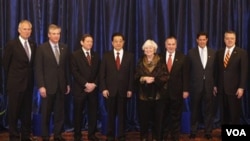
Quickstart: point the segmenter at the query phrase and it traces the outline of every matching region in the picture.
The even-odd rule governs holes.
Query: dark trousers
[[[60,137],[62,132],[63,132],[64,118],[64,94],[60,92],[59,88],[55,94],[47,94],[47,96],[46,98],[42,98],[41,110],[42,118],[42,134],[41,134],[43,138],[47,138],[51,135],[49,135],[49,131],[50,127],[49,128],[50,122],[50,118],[53,111],[54,115],[54,136],[55,138]]]
[[[169,135],[170,135],[172,139],[176,140],[179,139],[180,135],[181,122],[181,118],[183,105],[183,99],[181,98],[172,98],[168,97],[165,99],[164,120],[163,118],[164,122],[163,135],[165,137]]]
[[[151,128],[152,132],[152,138],[158,140],[162,139],[161,138],[161,131],[163,127],[162,124],[163,121],[164,103],[162,100],[153,100],[147,101],[143,100],[139,100],[138,103],[139,122],[140,124],[140,138],[143,139],[148,139],[148,133]]]
[[[225,94],[220,95],[221,103],[222,103],[221,108],[221,114],[222,120],[222,124],[240,124],[240,119],[242,111],[241,104],[241,99],[238,99],[236,95],[231,95],[227,94],[223,93]]]
[[[205,86],[203,86],[203,90],[199,93],[192,93],[190,94],[191,116],[191,132],[192,134],[196,134],[200,122],[203,117],[204,121],[204,126],[205,134],[211,134],[213,125],[214,110],[213,107],[215,103],[214,102],[213,90],[211,88],[211,91],[207,92],[205,90]]]
[[[22,92],[18,92],[15,90],[9,90],[7,91],[8,95],[8,117],[9,131],[10,141],[12,141],[19,140],[20,136],[19,130],[18,127],[18,121],[20,118],[21,125],[20,130],[21,128],[21,135],[22,139],[26,139],[30,137],[31,131],[31,122],[32,104],[32,100],[33,88],[29,88]]]
[[[115,137],[115,127],[116,115],[118,118],[118,138],[122,138],[125,137],[125,124],[126,110],[126,106],[127,98],[125,97],[121,97],[121,96],[117,94],[116,96],[112,97],[108,97],[108,99],[106,99],[106,107],[108,116],[107,127],[107,138],[114,139]]]
[[[92,136],[94,135],[96,131],[97,121],[97,112],[98,104],[97,93],[96,91],[92,93],[83,94],[80,96],[74,96],[74,136],[77,137],[81,137],[81,133],[83,118],[83,112],[86,106],[87,106],[87,112],[86,112],[88,116],[88,136]]]

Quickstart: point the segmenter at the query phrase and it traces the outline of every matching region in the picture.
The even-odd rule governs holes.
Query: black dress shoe
[[[34,140],[30,137],[31,138],[21,138],[21,141],[32,141]]]
[[[208,140],[212,139],[212,138],[211,134],[205,134],[204,137]]]
[[[64,138],[60,137],[56,137],[55,136],[54,141],[66,141]]]
[[[126,141],[126,138],[124,137],[120,137],[119,136],[118,141]]]
[[[189,138],[191,139],[195,139],[196,138],[196,134],[190,134]]]
[[[78,137],[74,137],[74,141],[81,141],[81,136],[76,136]]]
[[[90,136],[88,136],[88,140],[93,141],[99,141],[99,139],[94,135]]]
[[[49,137],[42,137],[42,141],[49,141]]]

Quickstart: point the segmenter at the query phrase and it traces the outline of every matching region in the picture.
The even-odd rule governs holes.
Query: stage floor
[[[204,134],[203,130],[200,130],[197,135],[197,138],[191,140],[187,137],[190,135],[186,134],[181,134],[181,136],[180,141],[207,141],[204,137],[203,138]],[[140,140],[139,136],[139,132],[128,132],[126,136],[126,140],[129,141],[138,141]],[[211,141],[221,141],[221,130],[219,129],[214,129],[212,135],[213,137]],[[67,141],[74,141],[74,133],[72,132],[65,132],[64,131],[63,136],[66,140]],[[0,135],[0,141],[9,141],[9,137],[8,132],[1,132]],[[106,136],[98,132],[96,135],[100,140],[101,141],[105,141],[106,137]],[[87,132],[85,131],[82,132],[83,136],[83,140],[86,141],[87,141]],[[33,137],[34,141],[42,141],[41,137],[37,137],[35,136]],[[51,136],[50,141],[53,141],[53,137],[52,138]]]

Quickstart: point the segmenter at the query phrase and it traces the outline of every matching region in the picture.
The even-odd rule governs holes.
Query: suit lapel
[[[114,50],[110,51],[110,57],[111,59],[109,60],[114,60],[112,62],[115,69],[117,70],[116,63],[116,56],[114,55],[114,51],[112,51]],[[125,53],[124,52],[124,54],[125,54]],[[124,56],[124,55],[123,54],[123,56]],[[122,61],[123,61],[123,60],[122,59]],[[122,62],[121,61],[121,63],[122,63]],[[120,67],[121,69],[121,66]]]
[[[64,47],[61,47],[63,46],[59,43],[58,42],[60,54],[59,64],[59,66],[62,61],[64,54]]]
[[[197,47],[194,53],[194,54],[197,59],[198,61],[199,59],[200,65],[203,69],[202,59],[201,61],[201,59],[199,51],[199,47]],[[206,67],[206,66],[205,65],[205,67]]]
[[[127,58],[127,53],[124,51],[123,55],[121,59],[121,60],[120,64],[121,62],[120,68],[122,68],[122,66],[123,66],[125,62],[124,63],[125,59],[123,58]]]
[[[54,53],[50,44],[49,42],[47,42],[48,45],[47,45],[47,49],[50,56],[53,58],[54,58],[54,61],[57,64],[57,62]],[[61,60],[61,51],[60,51],[60,60]],[[59,48],[60,48],[60,47]],[[60,50],[60,49],[59,49]],[[60,61],[59,62],[60,62]]]
[[[228,62],[227,69],[229,67],[232,61],[233,59],[234,61],[234,59],[237,55],[238,54],[238,50],[236,46],[233,51],[232,51]],[[224,58],[223,57],[223,59],[224,59]]]
[[[20,52],[27,60],[28,62],[29,60],[29,59],[22,44],[20,40],[18,39],[17,38],[18,42],[18,46],[16,46],[20,49],[18,50],[22,50]]]
[[[177,65],[178,65],[179,58],[179,54],[176,50],[175,56],[173,61],[172,68],[170,73],[174,72]]]
[[[33,43],[29,41],[29,43],[31,51],[31,60],[33,60],[35,51],[35,48]]]
[[[83,61],[88,65],[89,65],[88,62],[87,58],[86,57],[85,53],[81,48],[80,50],[80,55]],[[93,56],[91,52],[91,61]]]
[[[207,58],[207,62],[206,66],[208,66],[213,62],[210,62],[214,60],[211,60],[214,56],[212,53],[213,50],[209,48],[207,48],[208,53]]]

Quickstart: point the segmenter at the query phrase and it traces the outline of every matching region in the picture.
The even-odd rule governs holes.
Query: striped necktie
[[[230,57],[230,50],[228,48],[226,55],[224,59],[224,67],[226,68],[228,64]]]

